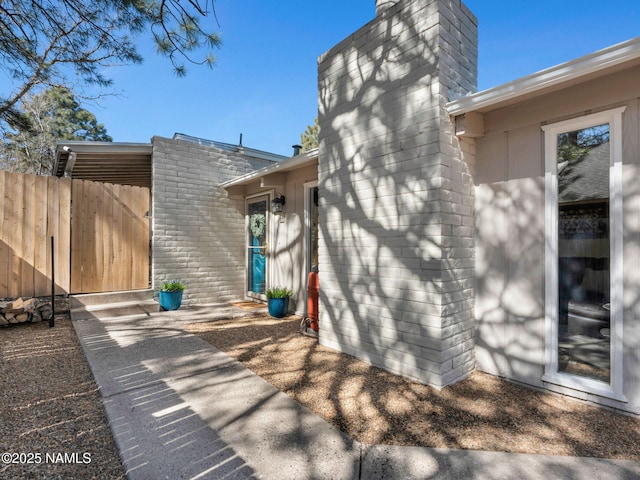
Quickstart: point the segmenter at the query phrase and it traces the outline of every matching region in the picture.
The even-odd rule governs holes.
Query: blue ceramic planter
[[[288,312],[288,308],[289,298],[268,298],[268,311],[270,315],[276,318],[281,318],[285,316]]]
[[[162,309],[167,311],[176,310],[180,308],[183,295],[183,291],[182,290],[178,291],[174,291],[170,292],[166,291],[159,291],[159,302]]]

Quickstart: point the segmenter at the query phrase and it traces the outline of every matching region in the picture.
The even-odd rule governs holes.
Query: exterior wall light
[[[271,202],[271,211],[273,214],[280,215],[282,214],[284,210],[285,200],[285,196],[281,195],[280,197],[274,198]]]

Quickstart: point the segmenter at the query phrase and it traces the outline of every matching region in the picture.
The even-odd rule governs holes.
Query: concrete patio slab
[[[361,469],[363,479],[419,479],[442,480],[491,480],[502,479],[507,480],[519,479],[527,480],[578,479],[601,480],[636,480],[640,478],[640,466],[637,462],[587,458],[533,455],[481,451],[376,445],[367,447],[364,452]]]

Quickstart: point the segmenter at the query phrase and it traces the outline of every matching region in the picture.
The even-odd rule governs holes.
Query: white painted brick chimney
[[[319,58],[319,153],[318,176],[320,198],[319,268],[322,285],[320,293],[320,343],[393,372],[441,388],[468,376],[475,367],[474,342],[474,185],[469,164],[463,155],[445,107],[449,91],[474,92],[476,87],[477,55],[477,19],[459,0],[377,0],[377,17]]]
[[[376,15],[379,15],[389,8],[398,3],[398,0],[376,0]]]

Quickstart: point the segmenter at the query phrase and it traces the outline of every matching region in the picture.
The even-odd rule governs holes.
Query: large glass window
[[[310,243],[309,254],[309,263],[311,271],[318,271],[318,193],[318,186],[309,189],[309,239]]]
[[[304,282],[308,281],[306,275],[312,271],[318,272],[318,250],[319,228],[318,220],[319,218],[319,191],[317,181],[304,183],[305,199],[305,263]]]
[[[546,332],[547,358],[544,380],[608,397],[621,398],[622,378],[622,280],[621,125],[622,108],[542,127],[545,132],[546,246]]]
[[[558,371],[565,372],[609,382],[610,374],[610,285],[609,174],[610,160],[609,123],[598,126],[557,134],[558,234]]]

